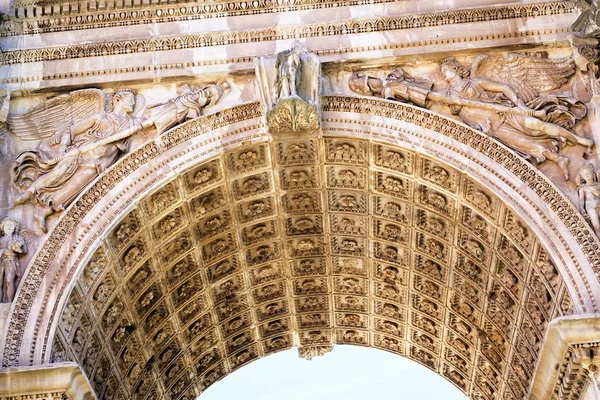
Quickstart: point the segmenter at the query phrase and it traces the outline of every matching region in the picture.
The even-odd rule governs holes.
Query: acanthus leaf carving
[[[311,360],[313,358],[322,356],[332,351],[334,345],[306,345],[298,348],[298,353],[299,357],[307,360]]]

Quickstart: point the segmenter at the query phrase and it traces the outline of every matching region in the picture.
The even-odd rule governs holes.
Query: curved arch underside
[[[296,345],[304,357],[325,353],[335,343],[376,347],[413,359],[447,378],[473,399],[491,399],[496,391],[506,399],[521,399],[527,392],[547,323],[553,318],[572,312],[573,301],[549,250],[517,212],[485,186],[435,155],[434,146],[426,151],[390,143],[384,131],[376,135],[373,116],[344,114],[348,121],[325,108],[323,134],[248,143],[231,132],[244,132],[244,128],[228,131],[234,145],[216,156],[185,163],[181,173],[161,176],[159,167],[153,173],[163,180],[127,210],[97,244],[85,267],[80,271],[60,317],[53,345],[53,361],[73,359],[82,365],[101,399],[157,398],[190,399],[227,374],[256,359]],[[401,142],[402,134],[387,132]],[[445,124],[459,125],[436,116]]]
[[[430,112],[388,101],[324,96],[321,132],[280,139],[266,134],[260,103],[250,103],[191,121],[142,146],[111,168],[67,210],[31,263],[13,305],[3,360],[5,366],[71,359],[81,363],[100,398],[192,398],[226,374],[262,356],[297,345],[304,357],[326,352],[334,342],[376,347],[413,359],[444,376],[472,398],[492,398],[492,391],[507,399],[522,398],[527,391],[547,323],[556,316],[597,309],[588,282],[596,280],[592,268],[582,269],[581,264],[598,265],[597,243],[578,213],[536,170],[501,145],[466,126]],[[41,276],[50,284],[40,288]],[[579,248],[569,248],[568,243],[581,243]]]

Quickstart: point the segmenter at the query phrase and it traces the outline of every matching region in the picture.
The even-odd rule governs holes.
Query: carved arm
[[[493,111],[501,113],[506,113],[519,114],[533,116],[537,118],[544,118],[547,113],[543,110],[537,110],[525,109],[514,107],[507,107],[499,104],[487,103],[474,100],[466,99],[455,96],[451,96],[438,92],[433,92],[433,91],[428,94],[428,99],[432,101],[437,101],[449,105],[457,105],[476,108]]]
[[[522,107],[528,108],[524,103],[518,96],[517,94],[510,86],[489,80],[485,79],[472,79],[477,83],[485,90],[492,92],[501,93],[505,95],[511,102],[517,106]]]
[[[78,155],[84,153],[91,151],[99,147],[124,139],[144,129],[153,125],[154,121],[150,119],[147,119],[133,127],[122,131],[99,141],[91,143],[87,145],[80,148],[76,148],[66,153],[62,156],[51,160],[47,163],[50,165],[53,165],[68,157],[73,157]]]

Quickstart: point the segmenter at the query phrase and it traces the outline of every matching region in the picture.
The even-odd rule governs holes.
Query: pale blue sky
[[[467,400],[466,396],[451,384],[430,370],[408,359],[377,349],[337,345],[332,352],[309,361],[299,358],[296,349],[280,352],[258,360],[236,371],[210,387],[200,396],[200,400],[366,400],[374,399],[397,400]]]

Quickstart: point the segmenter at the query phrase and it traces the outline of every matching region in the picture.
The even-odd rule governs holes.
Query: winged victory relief
[[[439,69],[444,78],[441,90],[430,80],[413,78],[401,69],[395,70],[382,79],[371,76],[361,71],[354,72],[349,81],[350,89],[359,94],[384,98],[402,102],[408,102],[424,108],[430,108],[437,103],[447,106],[450,113],[471,127],[499,140],[526,158],[539,163],[548,160],[557,164],[562,172],[565,180],[569,179],[569,159],[562,150],[567,145],[582,145],[589,149],[594,145],[593,140],[574,133],[574,126],[586,116],[587,110],[582,102],[556,91],[564,85],[575,72],[574,62],[569,58],[553,59],[514,53],[504,56],[479,55],[469,69],[450,57],[440,62]]]
[[[206,85],[198,89],[193,89],[187,86],[182,94],[168,101],[144,108],[144,97],[129,89],[119,89],[110,96],[98,89],[79,90],[52,98],[22,114],[9,116],[8,123],[12,134],[25,141],[39,140],[36,150],[26,151],[17,156],[12,165],[12,180],[19,194],[13,204],[17,206],[32,202],[43,209],[35,218],[39,229],[45,233],[47,217],[63,210],[95,179],[114,163],[124,153],[129,151],[135,134],[144,131],[153,131],[159,134],[185,121],[200,116],[203,108],[214,105],[229,88],[227,83]]]

